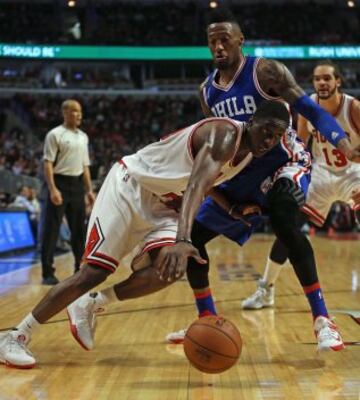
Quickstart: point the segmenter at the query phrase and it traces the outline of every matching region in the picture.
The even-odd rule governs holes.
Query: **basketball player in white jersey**
[[[360,213],[360,164],[348,160],[343,153],[332,145],[306,120],[299,115],[298,126],[298,134],[305,143],[312,137],[313,168],[312,177],[305,206],[302,210],[312,222],[319,226],[323,225],[334,201],[342,201],[351,204],[356,213]],[[347,134],[350,140],[353,149],[360,144],[360,102],[353,97],[340,91],[341,83],[340,72],[336,64],[330,61],[321,61],[313,70],[313,84],[316,92],[311,96],[314,101],[335,117],[338,123]],[[273,245],[263,276],[259,281],[257,291],[242,302],[242,309],[259,309],[265,307],[270,307],[274,305],[274,284],[287,258],[287,249],[277,240]]]
[[[98,195],[90,218],[83,266],[76,274],[53,287],[34,309],[19,325],[0,339],[0,361],[14,367],[31,368],[35,365],[35,359],[26,347],[30,340],[33,329],[67,307],[72,333],[75,338],[85,349],[90,350],[93,346],[95,310],[112,301],[138,297],[160,290],[182,276],[186,269],[188,257],[193,257],[200,263],[205,263],[191,242],[191,231],[194,218],[205,195],[212,187],[232,178],[250,163],[253,157],[261,157],[278,144],[283,135],[290,146],[294,136],[287,129],[289,122],[289,114],[285,106],[277,101],[266,101],[258,109],[250,123],[239,122],[226,118],[210,118],[178,131],[140,150],[135,154],[125,157],[112,167]],[[117,267],[120,260],[139,245],[138,256],[133,259],[132,266],[134,271],[128,279],[98,293],[86,293],[105,280]],[[178,199],[182,201],[180,212],[172,207]]]

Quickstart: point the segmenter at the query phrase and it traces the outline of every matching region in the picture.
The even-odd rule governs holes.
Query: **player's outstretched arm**
[[[204,197],[213,185],[220,173],[222,165],[228,161],[233,157],[238,135],[237,129],[232,123],[222,120],[212,120],[200,126],[193,134],[193,141],[196,154],[190,178],[183,199],[179,217],[179,223],[176,242],[175,246],[170,246],[162,248],[154,263],[162,279],[171,281],[182,276],[186,269],[188,257],[194,257],[198,263],[207,263],[200,256],[197,249],[191,244],[191,231],[194,219]]]
[[[356,161],[358,154],[358,150],[352,150],[349,140],[343,130],[332,116],[317,104],[309,97],[305,93],[296,82],[294,77],[284,64],[274,60],[265,59],[261,59],[258,66],[257,75],[259,83],[263,91],[272,96],[279,96],[293,106],[295,110],[311,122],[314,127],[331,143],[343,152],[349,160]]]

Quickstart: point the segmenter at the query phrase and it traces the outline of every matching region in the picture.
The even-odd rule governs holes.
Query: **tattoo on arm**
[[[284,64],[274,60],[264,59],[260,59],[257,69],[257,76],[260,86],[265,93],[272,96],[279,96],[292,105],[298,98],[303,96],[305,93],[300,87],[291,73]]]

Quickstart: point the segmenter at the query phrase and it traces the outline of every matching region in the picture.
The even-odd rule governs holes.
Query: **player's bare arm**
[[[350,111],[351,120],[353,124],[357,131],[358,135],[360,135],[360,101],[355,99],[352,103]],[[353,150],[353,158],[351,159],[353,162],[360,163],[360,147],[357,147],[357,148]]]
[[[176,242],[174,246],[162,248],[154,264],[163,280],[171,281],[182,276],[185,271],[188,257],[194,257],[199,263],[206,263],[200,256],[197,249],[191,245],[191,231],[194,219],[204,197],[213,185],[220,173],[222,166],[234,156],[234,151],[238,134],[237,130],[230,122],[218,121],[209,121],[198,128],[193,137],[194,150],[196,154],[192,171],[183,199],[179,217],[179,223]]]
[[[205,86],[207,80],[206,80],[200,85],[199,89],[199,93],[200,103],[202,111],[205,116],[206,117],[210,117],[214,116],[211,111],[211,110],[207,105],[204,97],[203,90]]]
[[[280,96],[297,110],[301,114],[305,117],[325,136],[327,140],[344,153],[349,160],[359,162],[360,156],[360,147],[352,150],[350,142],[343,131],[334,119],[329,114],[319,107],[305,95],[305,93],[296,82],[294,77],[284,64],[274,60],[265,59],[261,59],[257,69],[257,75],[260,86],[266,93],[272,96]]]
[[[272,96],[279,96],[292,105],[298,98],[306,94],[305,93],[296,82],[294,77],[284,64],[281,63],[274,60],[264,59],[260,59],[257,69],[257,75],[260,86],[266,93]]]
[[[353,124],[357,131],[358,135],[360,135],[360,101],[355,99],[354,99],[351,105],[350,112],[351,120]]]

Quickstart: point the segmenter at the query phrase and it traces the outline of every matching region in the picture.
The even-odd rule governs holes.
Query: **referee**
[[[46,203],[43,236],[41,251],[42,271],[42,284],[47,285],[54,285],[59,282],[54,273],[54,254],[61,223],[65,214],[71,233],[71,245],[75,260],[75,273],[79,268],[84,249],[86,232],[85,221],[85,193],[91,206],[94,202],[89,165],[88,138],[87,134],[79,129],[82,119],[82,107],[76,100],[68,99],[63,102],[61,108],[63,119],[63,124],[56,127],[46,134],[44,149],[44,173],[48,191]]]

